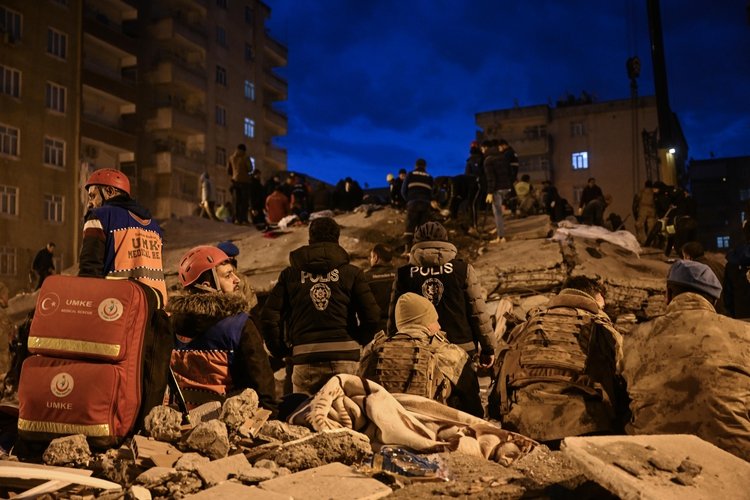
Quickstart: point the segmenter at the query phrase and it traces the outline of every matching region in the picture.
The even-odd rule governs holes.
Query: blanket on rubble
[[[318,431],[342,428],[349,428],[367,435],[375,451],[383,446],[399,446],[421,453],[455,451],[491,460],[506,466],[533,449],[538,443],[519,434],[503,430],[499,426],[424,397],[406,394],[392,394],[374,382],[350,374],[340,374],[331,378],[321,390],[292,414],[288,419],[289,423],[306,426]]]

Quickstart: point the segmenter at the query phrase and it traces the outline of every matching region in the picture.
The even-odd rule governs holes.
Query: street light
[[[676,149],[674,148],[669,148],[668,151],[669,154],[674,155],[676,153]]]

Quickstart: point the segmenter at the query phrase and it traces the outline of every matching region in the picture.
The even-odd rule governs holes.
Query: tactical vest
[[[392,336],[380,335],[373,341],[372,354],[361,361],[358,375],[382,385],[388,392],[411,394],[426,397],[445,404],[451,391],[451,382],[439,369],[432,342],[448,342],[439,336],[421,338],[402,333],[398,333]]]
[[[418,266],[414,264],[408,264],[398,269],[399,288],[403,293],[412,292],[423,296],[432,302],[438,314],[441,330],[445,332],[449,341],[455,344],[461,345],[472,341],[471,326],[468,321],[468,305],[464,290],[466,286],[468,263],[455,259],[441,266]]]
[[[594,385],[587,375],[587,361],[593,334],[597,329],[594,315],[587,311],[571,307],[554,307],[543,311],[534,316],[521,328],[513,331],[508,339],[509,350],[505,353],[495,389],[500,395],[500,412],[505,415],[510,409],[510,397],[513,391],[533,383],[544,382],[560,382],[592,395],[597,395]]]

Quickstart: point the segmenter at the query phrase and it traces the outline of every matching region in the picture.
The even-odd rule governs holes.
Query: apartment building
[[[274,104],[287,98],[287,83],[272,70],[287,63],[287,49],[266,32],[265,23],[271,8],[257,0],[0,0],[0,177],[0,277],[14,293],[29,286],[28,272],[35,253],[48,241],[56,241],[60,269],[76,263],[85,198],[81,186],[91,171],[105,167],[119,168],[130,177],[133,195],[158,218],[190,214],[199,200],[199,177],[205,170],[212,176],[220,201],[230,198],[226,160],[238,143],[244,143],[257,168],[267,177],[286,168],[286,151],[274,145],[273,138],[287,133],[287,118]]]
[[[520,167],[519,175],[529,174],[533,183],[539,185],[544,180],[551,180],[563,198],[577,208],[581,193],[589,178],[594,177],[604,193],[612,195],[613,202],[609,210],[618,214],[624,219],[631,213],[633,196],[641,189],[647,179],[659,180],[660,176],[655,149],[651,159],[644,153],[643,130],[654,132],[658,125],[655,97],[595,102],[588,96],[558,102],[556,107],[544,105],[511,108],[478,113],[475,117],[476,123],[482,130],[481,138],[506,139],[519,155]],[[626,222],[626,227],[633,229],[633,215]]]

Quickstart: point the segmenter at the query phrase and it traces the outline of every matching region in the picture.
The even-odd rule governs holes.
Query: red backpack
[[[19,405],[18,429],[20,438],[32,441],[45,441],[65,435],[85,434],[93,446],[113,446],[141,427],[148,410],[162,402],[167,382],[169,361],[173,340],[166,313],[159,306],[155,291],[135,280],[116,280],[54,275],[46,279],[39,293],[28,339],[29,357],[23,361],[18,391]]]

